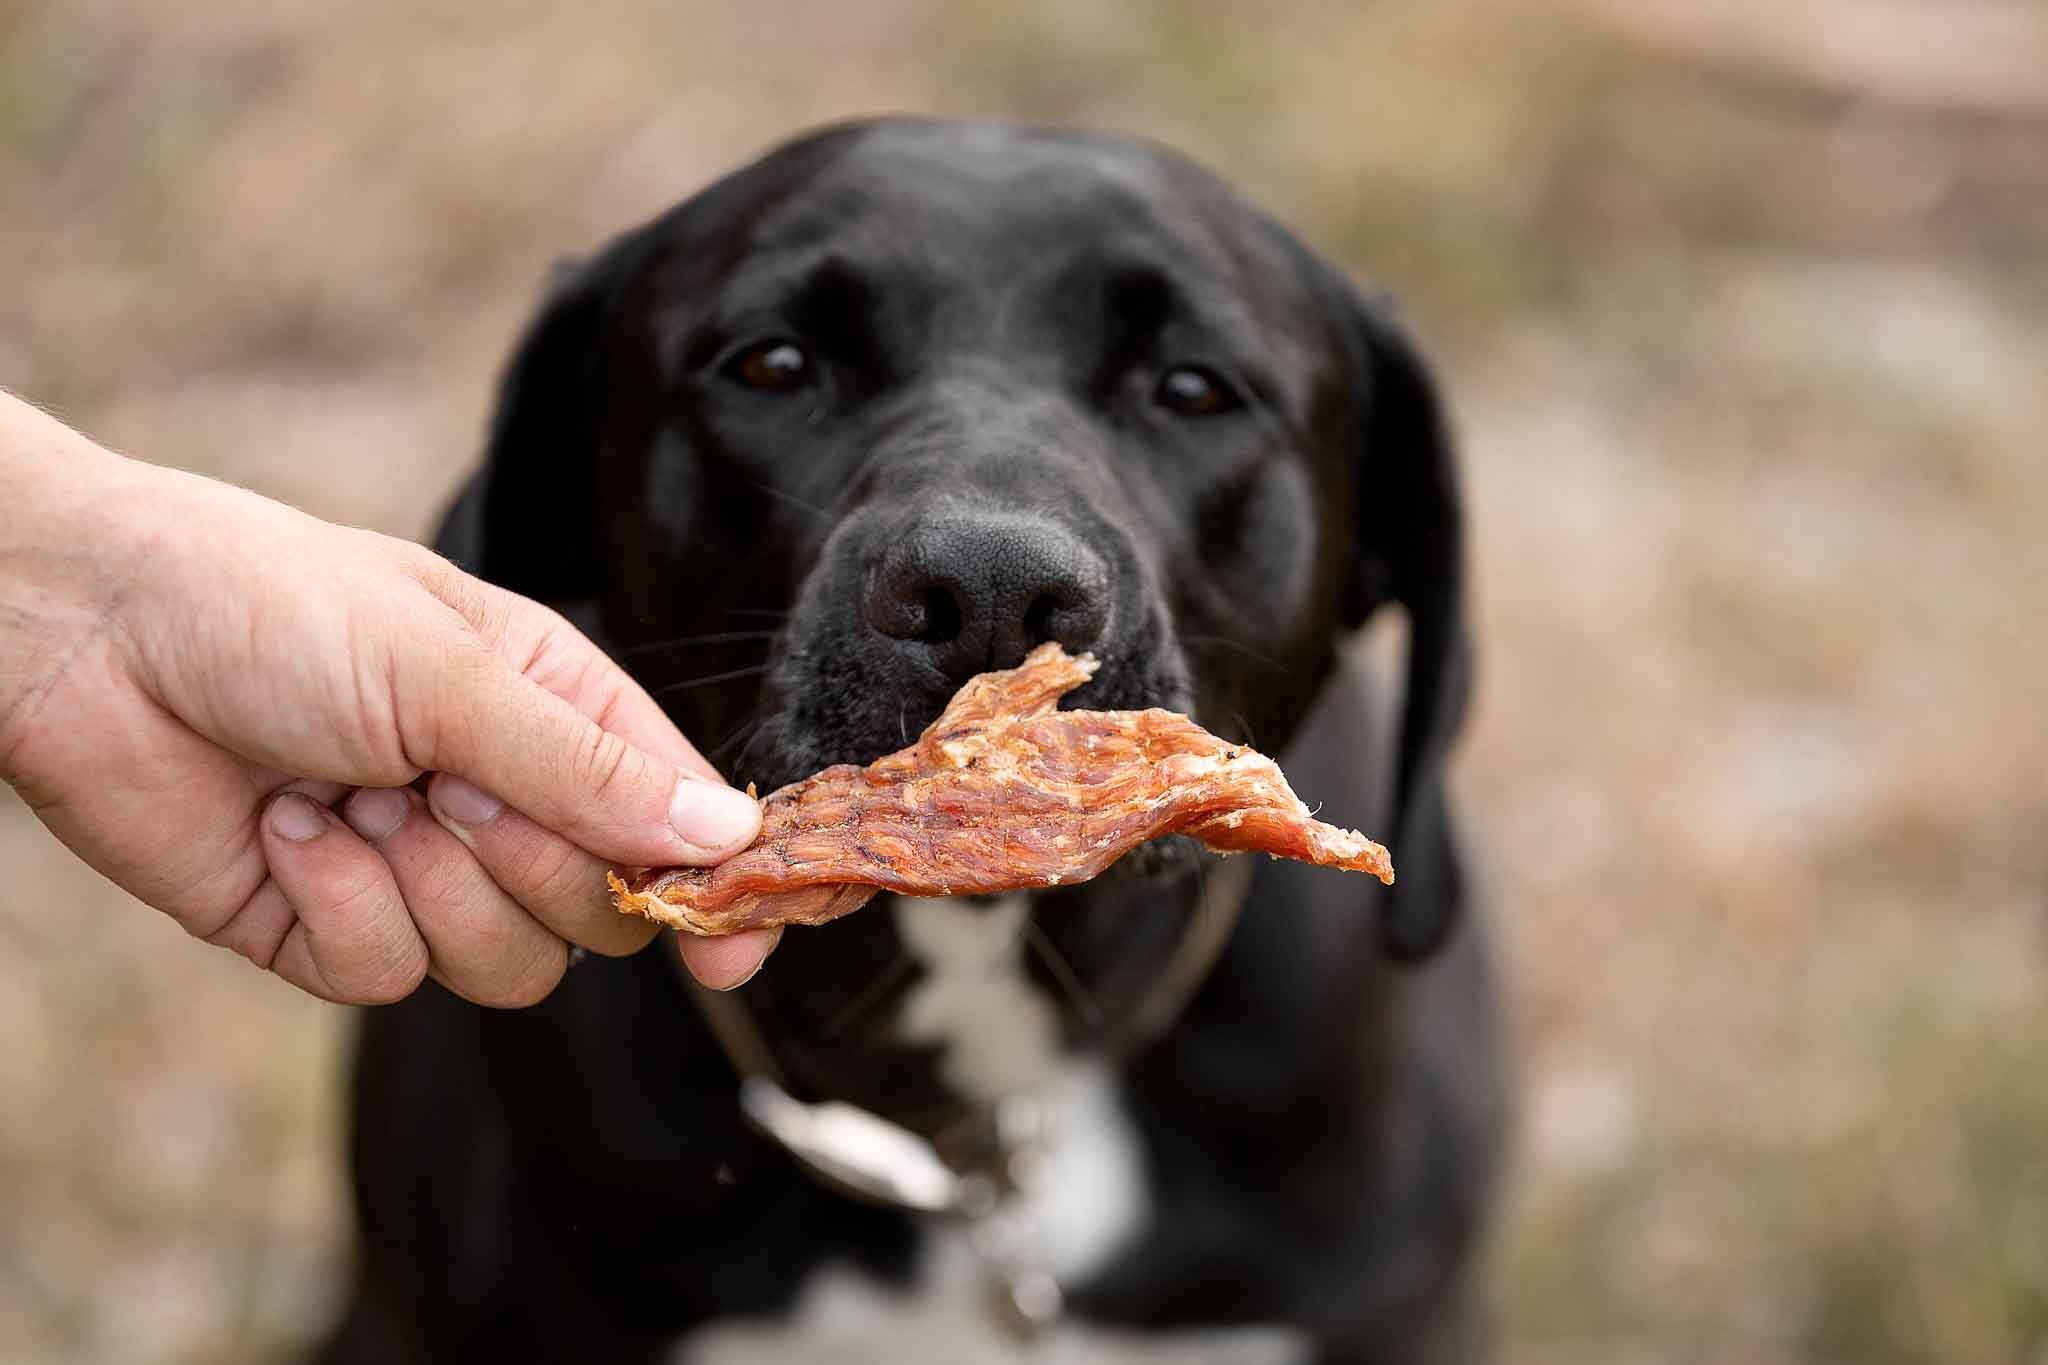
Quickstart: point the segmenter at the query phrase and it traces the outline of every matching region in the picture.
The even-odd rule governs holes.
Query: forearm
[[[146,469],[102,448],[32,406],[0,390],[0,778],[9,775],[9,759],[42,696],[78,657],[106,638],[120,602],[137,581],[147,550],[136,542],[129,510]]]

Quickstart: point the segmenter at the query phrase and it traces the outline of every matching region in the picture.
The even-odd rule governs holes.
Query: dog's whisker
[[[760,618],[772,620],[784,620],[794,614],[791,609],[776,609],[733,607],[726,607],[727,614],[734,616]]]
[[[1184,644],[1220,646],[1244,655],[1283,675],[1290,671],[1286,666],[1259,651],[1227,637],[1212,635],[1181,635],[1181,639]]]
[[[772,486],[760,480],[748,480],[752,486],[772,497],[795,506],[823,520],[830,520],[830,514],[824,509],[793,493]]]
[[[732,760],[732,768],[737,771],[745,769],[757,743],[767,734],[769,728],[764,717],[762,722],[755,724],[753,731]]]
[[[679,637],[635,645],[619,651],[619,658],[630,658],[655,652],[702,645],[773,641],[781,632],[769,630],[722,631]]]
[[[763,664],[733,669],[670,683],[651,689],[650,695],[658,697],[674,691],[685,690],[737,679],[764,674],[770,670],[771,665]]]
[[[705,755],[716,762],[736,745],[747,744],[765,723],[765,715],[758,711],[737,725]]]
[[[1023,920],[1021,932],[1024,940],[1038,954],[1050,973],[1066,993],[1081,1015],[1087,1028],[1100,1030],[1106,1017],[1099,1003],[1085,985],[1070,963],[1049,940],[1028,913]]]
[[[917,963],[915,958],[907,953],[901,953],[826,1022],[822,1031],[822,1038],[833,1039],[872,1009]]]

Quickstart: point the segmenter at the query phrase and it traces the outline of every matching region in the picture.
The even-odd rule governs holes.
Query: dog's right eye
[[[1243,403],[1233,386],[1215,371],[1199,365],[1179,365],[1167,371],[1161,379],[1155,392],[1155,401],[1161,406],[1182,416],[1195,417],[1209,416],[1242,407]]]
[[[811,381],[813,369],[809,358],[799,345],[785,339],[773,339],[749,346],[731,358],[723,368],[725,376],[752,389],[767,392],[785,392],[803,387]]]

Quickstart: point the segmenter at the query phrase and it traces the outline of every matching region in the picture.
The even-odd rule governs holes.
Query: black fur
[[[1384,311],[1208,174],[1159,149],[1108,138],[998,126],[890,122],[837,128],[785,147],[624,237],[561,280],[508,370],[485,464],[443,527],[442,549],[486,577],[562,606],[619,654],[728,774],[770,788],[834,761],[866,761],[913,738],[965,673],[1010,664],[1034,638],[1084,636],[1104,667],[1072,700],[1087,707],[1172,706],[1277,753],[1324,817],[1392,833],[1398,887],[1285,863],[1262,866],[1233,939],[1175,1031],[1124,1066],[1122,1092],[1144,1135],[1156,1223],[1093,1283],[1069,1287],[1082,1313],[1141,1324],[1282,1320],[1306,1329],[1329,1361],[1469,1361],[1481,1354],[1471,1268],[1491,1198],[1503,1085],[1488,953],[1464,902],[1442,773],[1467,693],[1462,534],[1452,450],[1426,362]],[[664,943],[631,960],[584,962],[542,1006],[492,1014],[433,989],[368,1015],[355,1089],[354,1161],[366,1256],[357,1298],[325,1361],[654,1361],[677,1334],[717,1316],[775,1313],[828,1258],[907,1275],[919,1237],[911,1221],[826,1194],[738,1121],[730,1066],[694,1012]],[[793,931],[746,996],[795,1083],[933,1130],[961,1111],[930,1052],[892,1036],[893,1011],[911,984],[886,902],[821,929]],[[1174,945],[1203,870],[1191,849],[1169,841],[1087,885],[1038,895],[1032,919],[1112,1019],[1139,999]],[[1406,695],[1391,763],[1371,725],[1365,680],[1338,652],[1345,634],[1391,601],[1411,620]],[[743,383],[749,349],[781,338],[802,345],[810,383],[780,392]],[[1200,365],[1238,401],[1206,416],[1162,407],[1162,376]],[[1101,1021],[1069,1002],[1066,1041],[1087,1048]]]

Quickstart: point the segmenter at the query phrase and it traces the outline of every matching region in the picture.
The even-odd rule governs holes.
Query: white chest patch
[[[1113,1254],[1141,1231],[1149,1213],[1146,1178],[1138,1135],[1105,1071],[1097,1064],[1067,1067],[1037,1096],[1042,1106],[1042,1139],[1013,1160],[1013,1176],[1018,1187],[1008,1206],[1034,1263],[1065,1284],[1078,1284],[1107,1265]]]
[[[902,1005],[899,1026],[905,1038],[942,1046],[941,1076],[978,1104],[1022,1099],[1036,1108],[1036,1138],[1023,1147],[1013,1169],[1017,1190],[1000,1209],[1002,1244],[1067,1286],[1083,1283],[1143,1229],[1151,1213],[1139,1136],[1105,1068],[1096,1061],[1060,1057],[1056,1004],[1031,982],[1024,969],[1023,933],[1030,900],[1016,893],[987,904],[936,898],[896,906],[898,932],[926,972]],[[1264,1365],[1301,1359],[1306,1347],[1300,1334],[1280,1327],[1165,1334],[1111,1331],[1064,1318],[1026,1344],[1000,1330],[991,1311],[989,1270],[964,1224],[931,1218],[914,1283],[900,1291],[843,1265],[814,1273],[786,1319],[714,1324],[676,1347],[674,1365],[856,1365],[883,1359],[902,1365]]]
[[[939,1065],[942,1077],[971,1102],[987,1103],[1042,1086],[1050,1080],[1058,1060],[1058,1017],[1054,1002],[1032,984],[1024,969],[1022,938],[1030,900],[1016,892],[979,905],[954,897],[895,902],[896,925],[908,952],[925,967],[925,975],[907,995],[899,1021],[905,1039],[944,1046]]]
[[[975,1104],[1027,1101],[1037,1112],[1040,1135],[1013,1164],[1018,1191],[1005,1213],[1035,1265],[1072,1284],[1099,1269],[1144,1220],[1145,1182],[1137,1135],[1101,1065],[1060,1059],[1057,1006],[1030,979],[1024,968],[1023,936],[1030,905],[1027,895],[1010,894],[979,905],[951,897],[896,903],[898,933],[926,973],[904,1002],[899,1026],[905,1038],[942,1045],[939,1069],[944,1079]]]

